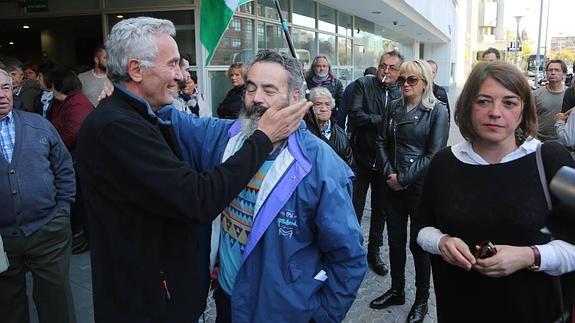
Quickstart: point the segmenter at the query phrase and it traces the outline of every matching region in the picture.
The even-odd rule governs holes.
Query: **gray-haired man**
[[[69,280],[69,267],[70,249],[72,236],[70,226],[70,206],[74,199],[75,191],[75,180],[71,157],[55,129],[46,119],[36,114],[13,109],[12,79],[6,71],[0,69],[0,231],[9,262],[8,270],[0,274],[0,321],[4,323],[14,323],[29,322],[28,299],[26,293],[26,272],[31,271],[33,279],[33,297],[38,313],[39,323],[56,322],[68,323],[76,320]]]
[[[276,107],[265,113],[256,131],[245,142],[243,148],[225,163],[209,172],[196,173],[182,159],[171,125],[158,118],[155,112],[163,106],[171,103],[182,75],[178,63],[180,59],[177,45],[174,39],[175,27],[170,21],[146,17],[122,20],[113,27],[106,43],[108,54],[108,74],[115,87],[114,94],[100,102],[98,109],[86,119],[80,132],[77,150],[81,186],[85,195],[90,197],[86,202],[92,261],[95,317],[97,322],[193,322],[203,312],[209,283],[208,262],[196,256],[201,244],[210,242],[199,239],[194,229],[197,222],[209,223],[245,186],[275,146],[298,126],[308,106],[304,102],[288,107]]]

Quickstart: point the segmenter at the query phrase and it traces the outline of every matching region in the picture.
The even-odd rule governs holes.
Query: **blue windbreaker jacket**
[[[277,181],[259,208],[249,238],[232,294],[232,317],[234,322],[308,322],[312,319],[317,322],[341,322],[352,304],[367,269],[367,265],[362,235],[352,204],[352,171],[335,153],[331,148],[308,131],[303,122],[301,128],[290,136],[286,148],[291,162],[281,170]],[[215,119],[197,119],[170,109],[162,109],[160,116],[164,119],[171,119],[184,156],[192,166],[203,170],[212,168],[220,163],[225,149],[230,139],[239,133],[239,122],[233,123]]]

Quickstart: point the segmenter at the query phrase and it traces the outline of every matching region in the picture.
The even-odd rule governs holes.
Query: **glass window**
[[[135,2],[132,0],[105,0],[105,8],[109,9],[116,8],[129,8],[135,6]],[[158,0],[140,0],[136,2],[138,7],[158,7]],[[171,5],[190,5],[195,2],[192,0],[170,0],[169,3]],[[73,1],[76,2],[82,2],[80,1]],[[68,2],[70,1],[65,1]]]
[[[360,35],[362,33],[367,33],[374,34],[375,32],[375,25],[374,23],[358,17],[356,17],[355,20],[355,25],[357,32],[356,36]]]
[[[304,26],[310,28],[315,28],[315,2],[307,0],[293,0],[293,24]]]
[[[304,69],[308,69],[313,58],[316,55],[315,34],[314,32],[307,31],[294,28],[292,31],[292,36],[295,49],[298,56],[298,59],[302,62]]]
[[[319,46],[319,55],[323,55],[327,57],[331,64],[332,65],[337,65],[336,59],[335,40],[335,36],[333,36],[322,34],[318,34]]]
[[[253,2],[249,2],[243,5],[239,6],[238,11],[243,13],[252,14],[254,13],[253,8]]]
[[[289,53],[288,45],[284,39],[282,30],[278,25],[260,21],[259,20],[257,29],[258,45],[258,49],[270,49],[282,51]]]
[[[339,12],[338,33],[341,35],[347,36],[351,37],[353,28],[352,23],[352,16],[350,15]]]
[[[319,9],[318,26],[318,30],[334,33],[336,32],[336,13],[335,9],[330,8],[326,6],[319,4],[318,11]]]
[[[342,66],[351,65],[352,40],[342,37],[338,37],[338,65]]]
[[[241,23],[239,19],[235,18],[230,22],[230,24],[229,29],[233,31],[241,31]]]
[[[122,13],[123,18],[118,18],[118,14],[108,14],[109,29],[111,30],[112,26],[123,19],[141,16],[145,15],[146,16],[163,19],[168,19],[174,23],[176,30],[176,36],[175,38],[180,52],[191,54],[192,60],[189,65],[196,65],[195,41],[194,24],[195,26],[194,18],[194,14],[192,10],[187,10],[185,11],[153,12]]]
[[[258,0],[257,8],[257,12],[259,16],[270,18],[279,21],[279,16],[277,12],[277,9],[273,0]],[[288,0],[280,0],[279,2],[282,13],[284,19],[289,20],[288,5]]]
[[[334,68],[332,69],[332,73],[341,81],[344,88],[353,80],[354,80],[352,73],[352,68],[350,67],[348,68]]]
[[[232,87],[231,83],[227,76],[227,70],[225,71],[209,71],[208,76],[211,92],[211,97],[212,115],[217,117],[217,110],[218,106],[223,100],[227,93]]]
[[[232,19],[239,25],[239,29],[230,25],[224,34],[211,62],[212,65],[229,65],[235,62],[247,63],[253,56],[254,41],[253,36],[253,19],[237,18]]]

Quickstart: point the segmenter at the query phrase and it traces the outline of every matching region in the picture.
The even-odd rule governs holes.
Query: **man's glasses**
[[[384,71],[388,69],[389,67],[389,70],[395,72],[399,71],[399,67],[394,65],[388,65],[383,63],[379,65],[378,68]]]
[[[398,77],[397,81],[400,86],[403,86],[406,82],[409,86],[413,86],[417,85],[420,79],[416,76],[414,75],[410,75],[412,76],[408,76],[407,78],[402,76]]]

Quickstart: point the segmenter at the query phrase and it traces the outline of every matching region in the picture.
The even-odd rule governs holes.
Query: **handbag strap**
[[[552,209],[552,204],[545,172],[543,162],[542,154],[541,150],[543,144],[540,143],[537,147],[536,152],[536,160],[539,177],[542,185],[549,211],[550,210]]]

